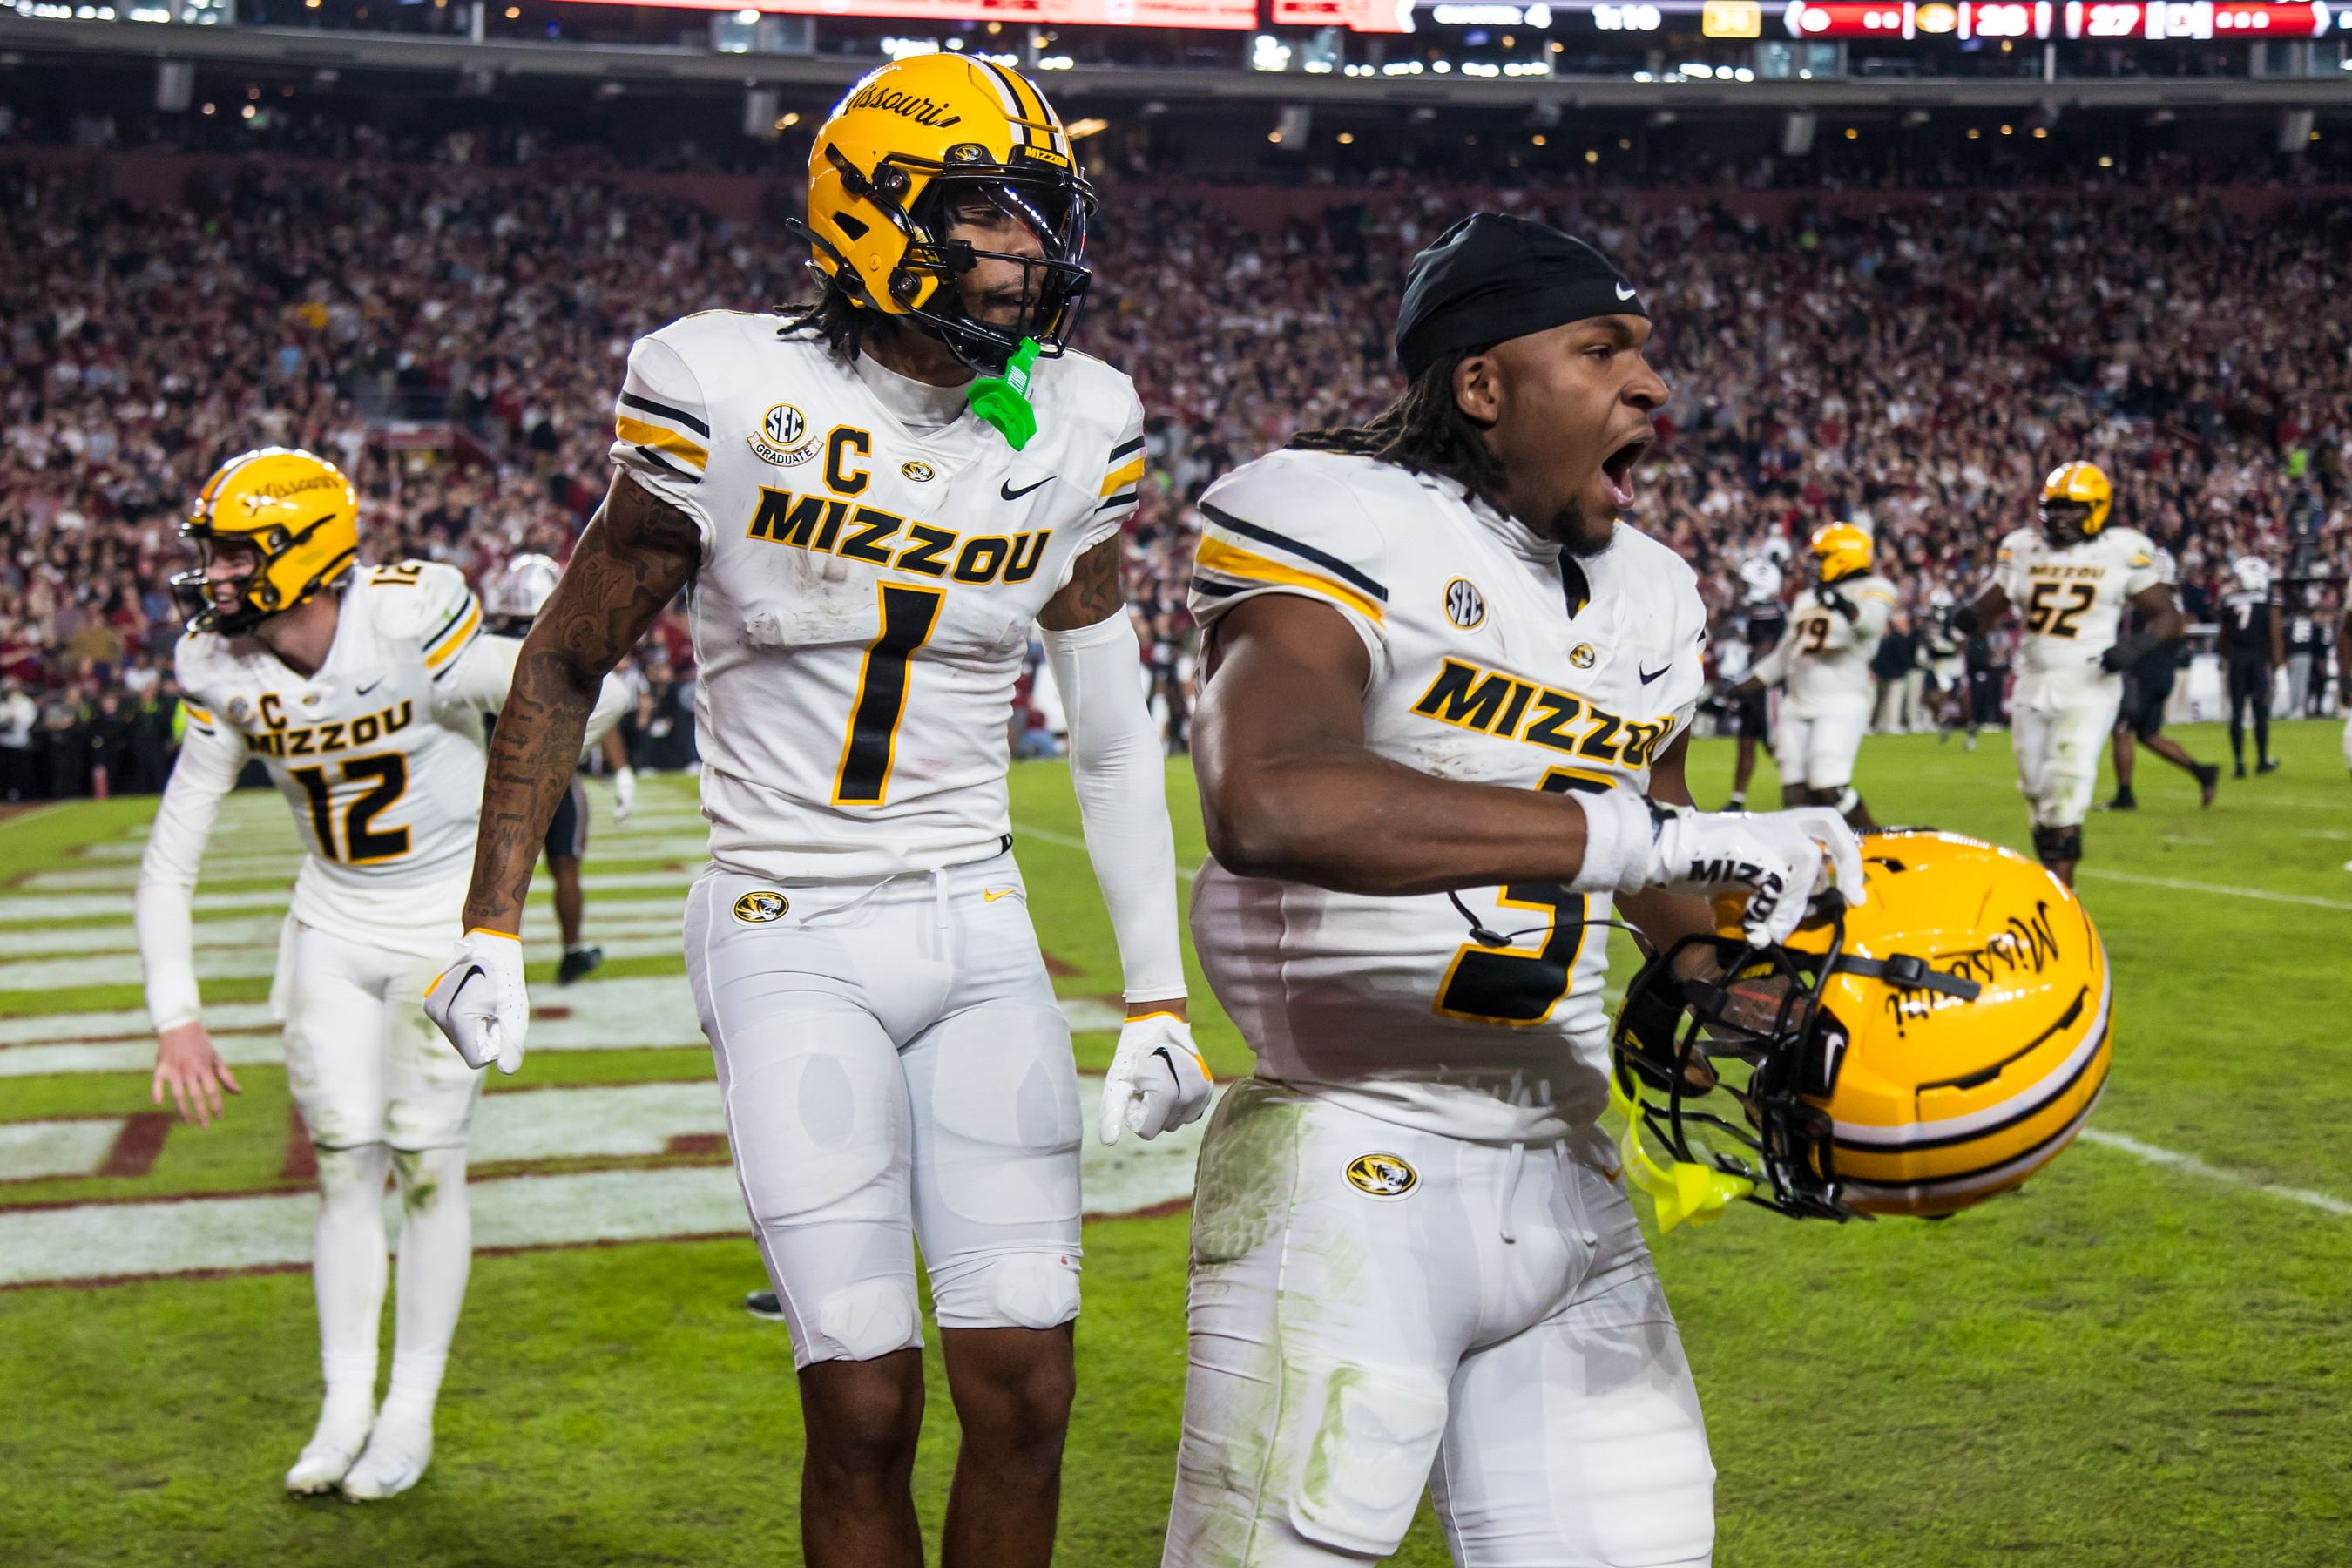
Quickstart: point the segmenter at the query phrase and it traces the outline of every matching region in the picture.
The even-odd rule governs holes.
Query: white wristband
[[[1635,891],[1657,882],[1656,826],[1648,800],[1630,790],[1613,790],[1572,795],[1585,816],[1585,842],[1581,868],[1569,886],[1572,892],[1602,894]]]

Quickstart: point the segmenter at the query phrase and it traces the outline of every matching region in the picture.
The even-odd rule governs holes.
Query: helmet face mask
[[[2052,544],[2062,548],[2084,542],[2090,537],[2087,526],[2093,509],[2087,502],[2065,500],[2045,500],[2040,508],[2039,520],[2043,535]]]
[[[205,482],[179,533],[198,551],[198,566],[169,579],[171,590],[187,614],[189,629],[234,637],[249,634],[269,616],[289,610],[346,578],[356,557],[358,504],[355,491],[341,471],[322,458],[298,449],[268,447],[231,458]],[[211,568],[232,552],[251,557],[250,570],[216,579]],[[218,584],[234,584],[234,603],[224,605]]]
[[[1090,197],[1074,181],[1007,176],[992,172],[988,174],[944,174],[931,183],[909,216],[910,242],[898,272],[908,279],[928,276],[940,279],[927,308],[908,306],[904,312],[937,333],[961,360],[986,373],[998,373],[1025,338],[1036,341],[1046,358],[1065,350],[1091,277],[1083,257]],[[1015,305],[1013,321],[1001,323],[974,313],[962,290],[966,276],[983,261],[1018,268],[1023,280],[1018,289],[992,294]],[[954,236],[958,227],[1003,229],[1014,224],[1036,240],[1037,253],[992,248]]]

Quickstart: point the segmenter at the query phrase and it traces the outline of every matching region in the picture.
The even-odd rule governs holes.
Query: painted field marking
[[[310,1254],[317,1200],[308,1192],[0,1210],[0,1285],[92,1281],[205,1271],[290,1268],[305,1264]],[[467,1183],[475,1244],[478,1250],[749,1235],[742,1200],[730,1166],[697,1165],[539,1176],[522,1175]],[[1108,1150],[1089,1136],[1081,1144],[1084,1213],[1096,1215],[1129,1214],[1187,1198],[1205,1121],[1145,1142],[1129,1136]],[[480,1111],[554,1121],[566,1114],[565,1101],[592,1096],[607,1116],[630,1089],[553,1089],[541,1092],[486,1097]],[[635,1086],[641,1104],[656,1110],[656,1126],[674,1126],[698,1092],[717,1110],[715,1084]],[[1080,1079],[1081,1126],[1093,1126],[1102,1079]],[[395,1198],[386,1195],[386,1225],[394,1237],[401,1221]],[[473,1159],[494,1159],[477,1140]]]
[[[43,923],[107,915],[131,919],[131,895],[124,893],[58,893],[0,896],[0,929],[11,924]],[[583,889],[589,893],[668,889],[681,902],[699,867],[688,869],[623,873],[583,871]],[[192,906],[198,916],[225,911],[276,909],[282,913],[289,904],[289,892],[284,886],[227,892],[196,892]],[[546,907],[551,896],[550,878],[535,877],[530,896],[533,908]],[[609,907],[592,900],[587,907],[592,925],[600,909]]]
[[[129,1119],[111,1117],[0,1123],[0,1183],[48,1177],[88,1176],[100,1173]]]
[[[137,951],[136,931],[128,923],[76,927],[36,926],[0,930],[0,963],[48,954],[91,956],[108,952]],[[592,945],[602,930],[620,935],[682,930],[683,891],[672,897],[601,901],[589,904],[585,928]],[[242,945],[266,946],[274,953],[283,919],[281,914],[207,921],[194,925],[194,944],[199,949]],[[553,926],[553,917],[543,905],[527,909],[526,931],[536,936]],[[272,896],[281,911],[287,897],[280,893]]]
[[[1084,851],[1087,847],[1083,837],[1017,823],[1013,825],[1016,844],[1023,839],[1033,839],[1063,847]]]
[[[0,830],[19,826],[57,813],[72,802],[55,802],[0,816]]]
[[[2079,1134],[2083,1140],[2133,1155],[2143,1161],[2224,1184],[2240,1187],[2309,1206],[2336,1215],[2352,1217],[2352,1202],[2318,1192],[2262,1182],[2251,1176],[2214,1165],[2196,1156],[2172,1151],[2124,1135],[2095,1128],[2086,1128]]]
[[[2352,912],[2352,901],[2231,885],[2212,884],[2183,879],[2151,876],[2096,867],[2078,868],[2078,875],[2104,879],[2215,896],[2225,896]]]

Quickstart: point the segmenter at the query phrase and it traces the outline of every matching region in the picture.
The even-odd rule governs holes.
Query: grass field
[[[247,1088],[221,1128],[164,1130],[148,1107],[126,889],[148,801],[39,809],[0,824],[0,1563],[21,1568],[136,1564],[769,1564],[796,1563],[794,1394],[783,1332],[739,1310],[759,1270],[729,1178],[673,939],[695,834],[687,785],[658,780],[628,831],[591,844],[590,926],[618,954],[592,983],[533,998],[556,1007],[520,1079],[495,1084],[478,1130],[478,1237],[512,1248],[479,1257],[442,1404],[436,1468],[407,1498],[372,1508],[286,1500],[277,1482],[314,1416],[317,1371],[299,1142],[260,1009],[293,840],[274,796],[238,797],[201,890],[206,999]],[[2352,1058],[2343,1017],[2352,952],[2352,804],[2332,725],[2283,726],[2284,773],[2232,785],[2203,813],[2186,777],[2144,759],[2138,814],[2092,819],[2084,889],[2119,976],[2116,1062],[2093,1134],[2025,1189],[1946,1224],[1794,1225],[1753,1210],[1658,1248],[1709,1418],[1726,1568],[2226,1565],[2352,1564]],[[1073,1564],[1156,1564],[1181,1396],[1184,1216],[1091,1220],[1060,1558]],[[1062,770],[1028,764],[1014,775],[1014,816],[1035,920],[1077,1026],[1081,1066],[1100,1068],[1116,967]],[[1970,753],[1926,737],[1871,741],[1861,780],[1880,816],[2025,841],[2004,736]],[[1144,1208],[1187,1180],[1181,1148],[1152,1163],[1089,1166],[1090,1208]],[[937,1370],[918,1494],[934,1540],[955,1436]],[[1222,1077],[1245,1070],[1247,1055],[1195,979],[1202,1038]],[[1706,742],[1691,768],[1703,804],[1721,799],[1731,752]],[[1188,773],[1171,767],[1181,855],[1202,853]],[[1397,1563],[1445,1561],[1426,1511]],[[2179,731],[2200,756],[2223,749],[2214,728]]]

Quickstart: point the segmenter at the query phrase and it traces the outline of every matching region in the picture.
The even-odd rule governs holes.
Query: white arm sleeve
[[[1891,618],[1895,604],[1892,595],[1884,589],[1874,586],[1856,594],[1857,616],[1853,624],[1853,635],[1856,639],[1883,637]]]
[[[1142,692],[1139,647],[1125,608],[1103,622],[1076,630],[1044,630],[1044,644],[1068,717],[1071,769],[1090,858],[1114,928],[1123,974],[1125,998],[1130,1002],[1177,998],[1186,994],[1175,895],[1175,857],[1166,797],[1162,745]]]
[[[506,701],[522,645],[521,639],[486,634],[467,648],[436,685],[436,701],[454,707],[467,707],[496,717]],[[634,703],[633,692],[620,675],[609,674],[603,679],[583,733],[583,748],[595,745]]]
[[[199,997],[193,959],[192,900],[205,846],[224,797],[231,791],[246,760],[246,746],[234,733],[191,722],[162,800],[142,862],[134,897],[134,925],[144,973],[146,1000],[152,1024],[158,1032],[199,1017]]]

